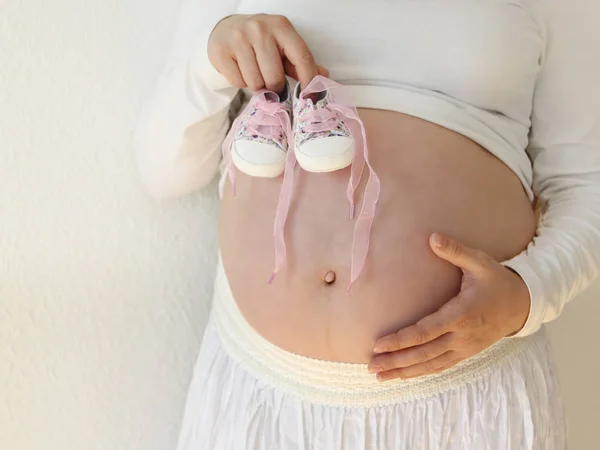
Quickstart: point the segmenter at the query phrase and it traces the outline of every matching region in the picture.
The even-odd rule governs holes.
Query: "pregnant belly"
[[[286,350],[309,357],[344,362],[369,362],[374,342],[380,337],[415,322],[439,308],[459,291],[461,271],[435,256],[427,244],[430,233],[440,231],[455,237],[467,245],[483,250],[499,261],[507,259],[525,249],[535,232],[535,215],[517,176],[494,156],[463,136],[423,120],[390,111],[359,110],[367,131],[371,162],[381,181],[381,194],[372,230],[370,247],[365,268],[349,294],[345,293],[349,278],[354,221],[348,219],[348,205],[345,194],[349,173],[348,169],[326,174],[314,174],[297,169],[293,200],[285,231],[288,252],[285,266],[270,286],[267,281],[274,267],[273,223],[281,179],[261,179],[238,175],[236,196],[232,197],[229,183],[224,191],[219,223],[219,243],[225,269],[232,291],[242,313],[253,328],[270,342]],[[357,193],[357,211],[367,177],[367,171]],[[331,271],[336,275],[334,283],[325,283],[325,275]]]

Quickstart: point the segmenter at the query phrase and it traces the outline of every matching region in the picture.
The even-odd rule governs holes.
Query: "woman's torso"
[[[236,198],[232,198],[228,184],[224,193],[220,221],[220,248],[234,296],[249,323],[268,340],[287,350],[307,356],[338,361],[367,362],[376,338],[414,322],[432,312],[458,292],[461,271],[436,257],[428,246],[428,235],[434,231],[444,232],[503,261],[523,250],[533,236],[536,221],[521,181],[527,180],[528,160],[522,149],[526,146],[532,98],[544,37],[534,13],[525,6],[529,0],[475,0],[423,1],[407,0],[274,2],[270,0],[242,0],[237,13],[285,14],[304,38],[318,63],[328,68],[333,79],[347,85],[371,85],[390,88],[386,94],[411,90],[416,96],[394,98],[392,108],[406,113],[360,108],[367,133],[371,162],[381,181],[381,192],[365,268],[347,297],[354,221],[349,220],[345,193],[349,170],[314,175],[298,169],[291,211],[285,229],[288,252],[286,266],[270,286],[266,282],[274,267],[273,222],[281,180],[253,179],[239,174]],[[323,282],[327,271],[335,271],[337,278],[331,286]],[[492,155],[501,156],[516,172]],[[357,194],[359,211],[362,189]],[[474,142],[485,142],[486,149]]]
[[[348,170],[325,174],[313,174],[298,169],[293,200],[285,231],[288,253],[285,267],[270,286],[267,281],[274,266],[273,223],[281,179],[262,179],[238,175],[236,196],[232,197],[229,183],[224,191],[219,224],[219,243],[226,272],[235,298],[244,316],[256,330],[275,345],[292,352],[320,359],[351,362],[368,362],[376,338],[415,322],[438,308],[458,292],[461,274],[459,269],[436,257],[428,247],[428,235],[435,231],[448,233],[466,244],[485,251],[498,260],[508,259],[526,247],[535,231],[535,216],[518,177],[502,162],[472,141],[456,133],[421,119],[390,111],[361,109],[360,114],[366,128],[371,162],[381,181],[381,194],[371,234],[371,243],[365,269],[346,297],[345,293],[348,282],[354,221],[349,220],[345,191],[348,179]],[[323,281],[328,270],[336,273],[336,281],[329,285]],[[363,190],[359,187],[357,210]]]

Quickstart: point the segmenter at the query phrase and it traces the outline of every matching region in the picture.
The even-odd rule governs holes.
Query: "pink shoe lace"
[[[355,225],[352,248],[351,272],[350,281],[345,294],[348,294],[352,285],[360,275],[364,267],[370,242],[370,233],[380,192],[380,182],[368,160],[368,148],[364,126],[355,107],[349,106],[347,101],[343,101],[343,86],[323,76],[316,76],[300,94],[300,102],[306,102],[305,98],[311,94],[328,91],[331,101],[322,109],[310,111],[303,116],[309,123],[304,129],[309,132],[327,131],[336,127],[338,120],[342,121],[350,132],[355,144],[355,150],[347,192],[347,196],[350,206],[350,219],[354,218],[354,211],[355,207],[354,194],[362,176],[363,170],[366,163],[369,171],[369,177],[365,190],[363,204]],[[286,258],[286,246],[284,238],[284,229],[292,197],[294,172],[296,160],[293,148],[288,148],[283,181],[275,217],[274,231],[275,243],[275,268],[269,280],[269,284],[283,266]],[[293,139],[288,139],[289,147],[293,145]]]
[[[255,108],[255,113],[248,118],[247,127],[247,131],[252,134],[276,141],[281,137],[283,131],[287,135],[288,148],[292,143],[292,132],[290,116],[283,103],[280,103],[277,94],[263,88],[255,93],[252,102],[246,108]],[[236,191],[235,176],[235,169],[232,161],[231,150],[235,134],[244,118],[248,115],[243,112],[233,121],[230,132],[226,137],[222,146],[222,150],[226,164],[229,178],[232,185],[233,195],[235,196]]]

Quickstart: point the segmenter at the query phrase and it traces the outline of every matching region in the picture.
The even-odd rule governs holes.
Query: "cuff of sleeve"
[[[547,305],[545,301],[543,290],[543,285],[540,279],[532,268],[524,259],[525,254],[521,254],[509,260],[500,263],[515,271],[524,281],[528,289],[530,296],[530,309],[528,317],[524,326],[518,333],[510,336],[511,338],[529,336],[539,330],[542,326],[546,311]]]
[[[192,56],[192,68],[208,88],[213,91],[218,91],[224,89],[233,87],[225,77],[221,73],[216,70],[210,61],[208,55],[208,44],[210,36],[216,25],[224,19],[230,16],[225,16],[213,21],[199,37],[197,44],[198,51]]]

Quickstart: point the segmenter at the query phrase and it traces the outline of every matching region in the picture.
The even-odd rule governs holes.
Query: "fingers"
[[[369,372],[374,373],[382,372],[398,368],[403,368],[426,362],[432,360],[445,353],[450,350],[451,334],[445,334],[425,344],[398,351],[382,354],[374,357],[369,364]]]
[[[256,45],[255,49],[257,62],[266,88],[278,93],[284,89],[285,83],[285,74],[282,59],[276,44],[274,40],[268,39]]]
[[[386,381],[397,378],[402,378],[402,379],[433,374],[438,373],[451,367],[464,359],[460,357],[453,351],[448,351],[433,359],[409,367],[393,369],[385,372],[381,372],[377,374],[377,379],[380,381]]]
[[[305,42],[295,30],[291,33],[289,29],[278,30],[275,35],[278,45],[282,52],[293,67],[293,71],[300,83],[302,89],[306,87],[315,76],[319,74],[318,68],[313,56]],[[290,24],[291,29],[293,29]]]
[[[286,74],[291,77],[297,80],[298,80],[298,75],[295,66],[288,60],[284,58],[284,69]],[[317,64],[318,74],[319,75],[329,78],[330,75],[329,70]]]
[[[325,68],[319,65],[317,65],[318,70],[318,74],[325,77],[329,78],[329,71]]]
[[[239,87],[247,87],[255,91],[264,87],[279,93],[284,87],[286,73],[299,80],[303,88],[318,74],[325,76],[329,75],[327,70],[317,65],[307,45],[286,17],[264,14],[248,15],[239,15],[235,14],[220,21],[210,34],[208,49],[209,59],[216,69],[233,85]]]
[[[256,55],[253,48],[249,45],[243,45],[238,48],[235,56],[242,76],[248,88],[254,91],[261,89],[265,85],[263,77],[259,68]]]
[[[228,58],[222,58],[219,62],[219,71],[229,82],[233,86],[237,88],[246,88],[247,85],[241,73],[237,63],[234,59]]]
[[[286,74],[296,80],[298,80],[298,74],[297,74],[295,66],[288,60],[284,56],[283,61],[284,69]]]
[[[494,260],[485,253],[463,245],[457,241],[439,233],[433,233],[429,239],[432,250],[440,257],[460,268],[478,275],[484,273],[489,269],[490,263]]]
[[[451,322],[447,316],[445,307],[428,316],[425,317],[416,323],[397,332],[383,337],[376,341],[374,353],[383,353],[400,350],[415,346],[419,346],[435,339],[451,330],[450,324]]]

